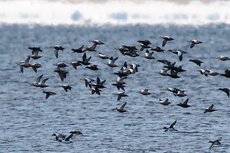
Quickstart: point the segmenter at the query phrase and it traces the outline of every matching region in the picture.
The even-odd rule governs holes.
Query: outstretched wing
[[[119,108],[123,110],[124,110],[125,105],[126,107],[126,102]]]

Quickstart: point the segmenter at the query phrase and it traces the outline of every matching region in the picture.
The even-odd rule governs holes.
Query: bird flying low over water
[[[46,97],[44,98],[48,99],[51,95],[56,95],[56,93],[51,91],[44,91],[42,92],[46,94]]]
[[[189,98],[188,98],[182,103],[176,104],[179,106],[185,108],[191,107],[192,106],[188,105]]]
[[[119,92],[114,94],[117,95],[117,101],[118,101],[123,97],[127,97],[128,95],[124,92]]]
[[[39,48],[41,47],[31,47],[33,48],[30,47],[28,48],[32,50],[32,55],[29,56],[35,60],[40,58],[43,56],[38,55],[40,54],[38,53],[43,51]]]
[[[149,89],[142,89],[139,93],[143,95],[150,95],[151,93],[150,94]]]
[[[106,54],[99,52],[99,55],[98,56],[102,59],[109,59],[109,55],[108,57]]]
[[[119,57],[113,58],[115,57],[110,57],[108,61],[107,65],[111,67],[117,67],[117,64],[116,66],[115,62],[118,58]]]
[[[71,91],[72,87],[69,85],[65,84],[61,86],[65,91],[66,92],[68,92],[68,90]]]
[[[121,113],[126,112],[126,110],[124,109],[126,105],[126,101],[120,108],[116,108],[117,111]]]
[[[50,78],[46,78],[42,80],[41,80],[43,76],[43,74],[41,75],[38,77],[37,77],[36,81],[31,84],[32,85],[36,87],[44,88],[49,86],[48,85],[44,83]]]
[[[37,73],[37,69],[41,67],[41,64],[37,63],[33,63],[32,65],[31,63],[31,67],[34,71],[35,72]]]
[[[167,50],[177,55],[179,59],[179,61],[182,61],[183,59],[183,54],[188,53],[182,50],[176,49],[174,50]]]
[[[84,49],[83,51],[84,45],[82,45],[82,46],[76,49],[72,49],[73,53],[84,53],[85,51]]]
[[[23,70],[23,68],[27,68],[31,67],[31,64],[29,63],[30,57],[29,55],[25,61],[21,61],[17,63],[20,67],[20,69],[21,73],[25,72]]]
[[[68,143],[72,143],[72,141],[70,141],[73,137],[75,135],[81,135],[83,134],[79,131],[71,131],[68,133],[71,133],[67,136],[62,134],[58,134],[54,133],[51,135],[54,136],[56,141],[68,144]]]
[[[147,59],[155,59],[155,57],[153,55],[154,52],[149,52],[149,50],[146,50],[145,56],[143,56]]]
[[[89,60],[90,62],[91,56],[87,58],[87,56],[85,52],[82,57],[82,59],[83,60],[79,61],[82,65],[90,65]]]
[[[226,69],[224,74],[219,74],[222,76],[227,77],[225,78],[230,78],[230,70]]]
[[[222,56],[220,56],[216,59],[222,60],[220,61],[225,61],[230,60],[230,58],[226,56],[221,55]]]
[[[207,108],[204,109],[204,113],[216,111],[214,108],[214,105],[213,104]]]
[[[58,57],[58,52],[61,51],[62,51],[66,48],[63,48],[63,47],[59,45],[54,45],[56,46],[51,46],[51,48],[54,48],[54,52],[57,59]]]
[[[164,37],[159,37],[163,39],[162,46],[163,48],[169,40],[170,41],[174,40],[175,39],[169,36],[162,36]]]
[[[204,43],[198,40],[192,39],[194,40],[187,41],[191,43],[190,48],[192,48],[197,44],[199,44]]]
[[[218,138],[218,139],[213,141],[209,141],[210,144],[211,142],[211,147],[210,145],[209,149],[212,149],[213,146],[221,145],[220,141],[222,140],[222,137]]]
[[[164,99],[166,100],[159,99],[160,104],[165,105],[169,105],[171,102],[170,103],[168,98]]]
[[[177,122],[177,120],[176,120],[168,127],[164,127],[162,128],[166,130],[163,132],[167,132],[168,130],[172,130],[177,131],[174,127]]]
[[[199,66],[201,66],[201,65],[203,62],[197,59],[192,59],[188,60],[194,63]]]

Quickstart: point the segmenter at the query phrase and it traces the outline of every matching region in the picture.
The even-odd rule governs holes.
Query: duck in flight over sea
[[[220,140],[221,142],[222,138],[221,136],[219,139],[213,141],[209,141],[210,144],[211,142],[211,147],[210,145],[209,149],[212,149],[213,146],[216,145],[214,146],[221,145]]]
[[[194,63],[199,66],[201,66],[201,65],[203,62],[197,59],[192,59],[188,60]]]
[[[50,47],[55,49],[54,50],[56,58],[58,58],[58,52],[61,51],[62,51],[66,48],[63,48],[63,47],[59,45],[54,45],[56,46],[52,46]]]
[[[216,111],[214,108],[214,105],[213,104],[207,108],[204,109],[204,113]]]
[[[51,135],[54,136],[56,141],[65,143],[69,144],[67,143],[71,143],[73,142],[69,140],[72,139],[74,135],[79,135],[83,134],[79,131],[70,131],[70,135],[68,136],[61,134],[57,134],[55,133]]]
[[[168,130],[172,130],[177,131],[174,127],[177,121],[176,119],[169,127],[164,127],[162,128],[166,130],[163,132],[167,132]]]
[[[118,101],[123,97],[127,97],[128,95],[124,92],[119,92],[114,94],[117,95],[117,101]]]
[[[76,49],[72,49],[73,53],[82,53],[86,51],[82,49],[85,47],[84,46],[83,44],[82,46]]]
[[[146,50],[145,56],[143,56],[147,59],[155,59],[155,57],[153,55],[154,52],[149,52],[149,50]]]
[[[185,108],[191,107],[192,106],[188,105],[189,98],[188,98],[182,103],[176,104],[179,106]]]
[[[150,95],[151,93],[150,94],[149,89],[142,89],[139,93],[143,95]]]
[[[222,56],[220,56],[216,59],[222,60],[220,61],[225,61],[230,60],[230,58],[226,56],[221,55]]]
[[[166,100],[159,99],[160,104],[165,105],[169,105],[171,102],[170,103],[168,98],[164,99]]]
[[[102,59],[109,59],[109,57],[103,53],[99,52],[98,56]]]
[[[46,98],[47,100],[50,96],[55,95],[56,95],[56,93],[51,91],[44,91],[42,92],[46,94],[45,100]]]
[[[189,41],[187,41],[191,43],[190,48],[193,48],[196,44],[200,44],[204,42],[202,42],[194,39]]]
[[[163,39],[162,46],[163,48],[169,40],[170,41],[174,40],[175,39],[169,36],[162,36],[164,37],[159,37]]]
[[[121,113],[126,112],[126,110],[124,109],[126,105],[126,101],[120,108],[116,108],[117,111]]]
[[[23,69],[23,68],[27,68],[31,67],[31,64],[29,64],[30,57],[29,55],[25,61],[21,61],[17,63],[20,67],[21,74],[22,73],[24,72]]]
[[[108,61],[107,65],[111,67],[117,67],[117,64],[116,66],[115,62],[118,58],[117,56],[116,58],[110,57]]]
[[[36,81],[31,84],[32,85],[36,87],[44,88],[49,86],[48,85],[44,83],[50,78],[46,78],[42,80],[41,80],[43,76],[43,74],[41,75],[38,77],[37,77]]]

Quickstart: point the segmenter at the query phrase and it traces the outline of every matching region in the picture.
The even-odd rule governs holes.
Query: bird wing
[[[54,50],[55,56],[57,59],[58,57],[58,50]]]
[[[125,105],[126,107],[126,102],[119,108],[123,110],[124,110]]]
[[[189,100],[189,98],[187,98],[184,102],[183,104],[187,105],[187,104]]]
[[[25,61],[25,63],[29,63],[30,57],[29,55]]]
[[[40,83],[45,84],[45,82],[50,78],[47,78],[41,81],[43,82]]]
[[[69,141],[73,136],[73,133],[71,133],[65,140],[65,141]]]
[[[175,125],[177,121],[176,119],[170,126],[170,128],[173,128]]]
[[[193,48],[195,44],[193,43],[191,43],[190,48]]]
[[[164,39],[162,43],[162,47],[164,47],[166,44],[167,42],[168,41]]]
[[[38,77],[37,76],[36,82],[40,82],[40,81],[43,76],[43,74],[41,75]]]

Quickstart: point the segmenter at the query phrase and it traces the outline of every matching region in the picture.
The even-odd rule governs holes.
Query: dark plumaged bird
[[[176,104],[179,106],[185,108],[191,107],[192,106],[188,105],[189,98],[188,98],[182,103]]]
[[[55,65],[60,68],[64,68],[68,66],[68,65],[63,62],[59,62],[56,64]]]
[[[53,71],[56,72],[57,72],[62,82],[63,81],[65,80],[63,79],[66,79],[68,72],[65,70],[59,67],[58,67]]]
[[[201,65],[203,62],[197,59],[192,59],[188,60],[194,63],[199,66],[201,66]]]
[[[190,48],[193,48],[196,44],[200,44],[204,42],[202,42],[194,39],[189,41],[187,41],[191,43]]]
[[[81,62],[79,61],[73,61],[69,63],[69,64],[73,66],[74,69],[77,69],[78,66],[81,66]]]
[[[29,56],[35,60],[40,58],[43,56],[38,55],[40,54],[38,53],[43,51],[39,48],[41,47],[32,49],[32,55]]]
[[[76,49],[72,49],[73,53],[82,53],[86,51],[82,49],[85,47],[84,46],[83,44],[82,46]]]
[[[162,46],[163,48],[169,40],[170,41],[174,40],[175,39],[169,36],[162,36],[164,37],[159,37],[163,39]]]
[[[124,92],[119,92],[114,94],[117,95],[117,101],[118,101],[123,97],[127,97],[128,95]]]
[[[182,61],[183,59],[183,54],[187,53],[187,52],[177,49],[173,50],[167,50],[177,55],[179,59],[179,61]]]
[[[21,73],[25,72],[23,70],[23,68],[27,68],[31,67],[31,64],[29,63],[30,57],[29,55],[25,61],[21,61],[17,63],[20,67],[20,69]]]
[[[55,95],[56,95],[56,93],[51,91],[44,91],[42,92],[46,94],[45,100],[46,98],[47,100],[50,96]]]
[[[213,146],[216,145],[214,146],[221,145],[220,140],[221,142],[222,138],[221,136],[219,139],[213,141],[209,141],[210,144],[211,142],[211,147],[210,145],[209,149],[212,149]]]
[[[216,111],[214,108],[214,105],[213,104],[207,108],[204,109],[204,113]]]
[[[117,64],[116,66],[115,62],[118,58],[117,56],[116,58],[110,57],[108,61],[107,65],[111,67],[117,67]]]
[[[87,56],[85,52],[82,57],[82,61],[78,61],[82,64],[85,65],[90,65],[89,60],[90,62],[91,56],[87,58]]]
[[[229,98],[230,95],[230,89],[226,88],[220,88],[217,90],[220,90],[226,93]]]
[[[126,110],[124,109],[126,105],[126,101],[120,108],[116,108],[117,111],[121,113],[126,112]]]
[[[152,43],[148,40],[140,40],[137,42],[139,42],[141,47],[140,50],[141,51],[143,51],[145,49],[151,48],[149,45]]]
[[[145,56],[143,56],[147,59],[155,59],[155,57],[153,55],[154,52],[149,52],[149,50],[146,50]]]
[[[165,105],[169,105],[171,102],[170,103],[168,98],[164,99],[166,100],[159,99],[160,104]]]
[[[41,80],[43,76],[44,75],[39,75],[41,76],[37,77],[36,81],[31,84],[32,85],[36,87],[44,88],[48,87],[48,85],[44,83],[50,78],[46,78],[42,80]]]
[[[98,66],[99,65],[95,65],[91,64],[91,65],[85,67],[91,70],[96,70],[94,71],[99,70],[100,70]]]
[[[225,77],[230,78],[230,70],[227,69],[227,71],[226,69],[224,74],[220,74],[220,75]]]
[[[72,88],[70,85],[69,85],[65,84],[61,86],[67,93],[69,89],[70,92]]]
[[[222,60],[220,61],[225,61],[230,60],[230,58],[225,56],[221,56],[223,55],[220,56],[216,59]]]
[[[99,52],[99,55],[98,56],[102,59],[109,59],[109,57],[103,53]]]
[[[162,128],[166,130],[163,132],[167,132],[168,130],[172,130],[177,131],[174,127],[177,121],[176,119],[169,127],[164,127]]]
[[[37,69],[41,67],[41,64],[37,63],[33,63],[32,65],[31,63],[31,67],[34,71],[35,72],[37,73]]]
[[[62,51],[66,48],[63,48],[63,47],[59,45],[54,45],[56,46],[52,46],[50,47],[56,49],[54,50],[56,58],[58,58],[58,51]]]
[[[143,90],[139,91],[140,94],[145,95],[150,95],[151,93],[150,94],[149,89],[141,89]]]

